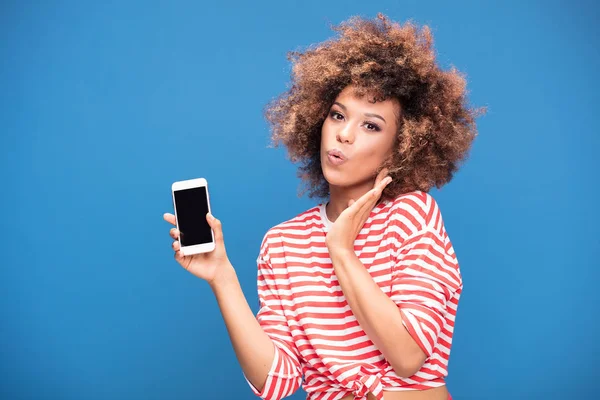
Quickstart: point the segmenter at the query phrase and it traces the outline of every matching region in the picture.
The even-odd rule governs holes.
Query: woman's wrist
[[[345,262],[354,257],[357,257],[353,249],[341,247],[334,249],[329,249],[330,258],[335,266],[340,263]]]
[[[209,282],[209,285],[215,294],[216,295],[221,292],[229,286],[237,282],[237,275],[233,266],[228,260],[223,266],[217,267],[217,272],[214,278]]]

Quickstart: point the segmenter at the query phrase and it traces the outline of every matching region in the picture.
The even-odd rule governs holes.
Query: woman
[[[266,115],[272,126],[274,143],[286,146],[292,160],[302,162],[301,173],[312,195],[329,200],[267,231],[258,259],[258,285],[260,308],[256,319],[245,298],[225,250],[221,223],[211,215],[206,216],[218,243],[213,253],[182,257],[177,240],[173,244],[176,260],[191,273],[207,281],[215,294],[237,357],[251,389],[263,399],[280,399],[293,393],[302,384],[310,400],[325,399],[446,400],[450,397],[445,385],[455,314],[462,287],[460,271],[436,202],[427,192],[448,182],[466,155],[476,134],[475,119],[477,110],[467,108],[464,79],[455,71],[444,72],[436,65],[430,30],[409,24],[401,26],[380,15],[375,21],[353,18],[336,28],[340,35],[302,53],[292,52],[293,70],[291,88],[267,108]],[[165,213],[165,220],[175,225],[175,216]],[[174,240],[179,237],[175,227],[169,233]]]

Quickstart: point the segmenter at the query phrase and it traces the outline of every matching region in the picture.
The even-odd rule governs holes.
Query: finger
[[[178,262],[181,262],[184,258],[180,250],[179,250],[174,253],[175,260]]]
[[[365,223],[377,202],[379,196],[372,194],[375,193],[375,188],[364,196],[366,198],[362,201],[355,214],[355,219],[360,221],[361,227]]]
[[[392,182],[392,178],[389,176],[387,176],[383,179],[382,179],[376,187],[377,188],[381,191],[383,191],[387,185],[388,185]]]
[[[357,200],[350,200],[349,205],[342,213],[349,218],[356,220],[361,218],[365,207],[369,208],[369,205],[373,204],[370,194],[373,191],[369,191]]]
[[[387,168],[383,168],[377,175],[375,182],[374,187],[378,186],[381,181],[387,176],[389,171]]]
[[[390,176],[386,176],[374,186],[374,187],[369,193],[369,197],[370,197],[374,198],[376,203],[380,198],[382,193],[386,186],[390,184],[392,182],[392,178]]]
[[[353,215],[361,215],[362,217],[365,212],[371,213],[370,212],[377,202],[381,196],[383,189],[392,181],[391,177],[384,175],[387,173],[387,169],[385,169],[376,178],[381,180],[377,183],[376,183],[375,187],[355,201],[351,199],[348,204],[349,212]],[[354,205],[354,207],[350,206]]]
[[[180,245],[179,241],[175,241],[172,243],[172,247],[175,252],[178,252],[180,249]]]
[[[177,240],[179,237],[179,231],[175,228],[171,228],[169,233],[172,238]]]
[[[391,182],[391,178],[386,177],[374,188],[372,189],[359,199],[360,204],[357,205],[358,209],[356,213],[362,219],[366,220],[381,196],[384,188]]]
[[[215,239],[216,244],[221,244],[219,245],[224,246],[224,242],[221,222],[209,213],[208,213],[206,217],[209,224],[213,230],[214,231]]]
[[[390,176],[386,176],[372,191],[371,195],[373,200],[374,200],[374,205],[378,202],[386,186],[390,184],[392,182],[392,178]]]
[[[169,213],[165,213],[163,216],[164,220],[174,225],[176,225],[176,219],[174,215]]]

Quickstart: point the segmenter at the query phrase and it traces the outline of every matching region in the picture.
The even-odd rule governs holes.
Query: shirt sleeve
[[[460,273],[454,252],[448,239],[433,228],[427,227],[406,239],[399,250],[392,277],[392,285],[391,298],[398,306],[402,314],[403,324],[415,341],[428,357],[432,355],[448,313],[448,307],[455,307],[454,299],[456,294],[463,287]]]
[[[277,291],[276,282],[277,276],[268,260],[268,256],[262,250],[258,260],[258,277],[257,282],[260,307],[257,318],[260,325],[274,343],[275,349],[275,355],[264,386],[260,392],[246,379],[253,392],[262,399],[277,400],[287,397],[294,393],[301,386],[302,376],[298,350],[295,345],[283,311],[283,305]]]

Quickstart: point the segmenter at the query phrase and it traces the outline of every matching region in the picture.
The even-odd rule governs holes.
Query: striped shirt
[[[400,378],[360,327],[345,298],[335,274],[325,241],[326,234],[332,223],[327,218],[324,204],[320,204],[269,230],[263,239],[258,260],[258,291],[260,306],[257,318],[262,328],[275,344],[275,356],[264,387],[260,392],[248,381],[255,394],[264,399],[280,399],[294,393],[302,383],[308,400],[336,400],[352,394],[357,399],[366,399],[369,391],[382,400],[384,391],[421,390],[445,385],[457,305],[462,289],[462,280],[454,251],[445,229],[437,203],[429,194],[417,191],[401,195],[394,199],[382,201],[374,208],[354,243],[354,251],[379,288],[397,304],[405,327],[428,358],[419,371],[409,378]]]

